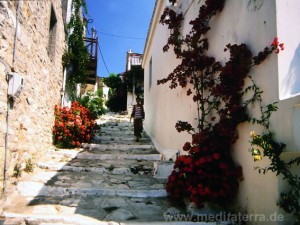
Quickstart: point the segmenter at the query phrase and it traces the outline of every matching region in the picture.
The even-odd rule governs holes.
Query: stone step
[[[154,174],[154,167],[157,163],[155,165],[155,161],[130,159],[126,160],[98,160],[93,158],[91,159],[82,159],[74,158],[67,162],[62,162],[58,160],[49,160],[46,162],[38,162],[37,165],[40,168],[53,171],[65,171],[88,172],[94,172],[99,174],[103,173],[116,174],[132,175],[133,174]]]
[[[117,144],[113,143],[111,144],[107,144],[83,143],[82,146],[84,149],[95,150],[121,150],[126,151],[134,149],[147,149],[156,150],[154,151],[158,153],[158,152],[154,146],[153,144],[147,144],[135,143],[128,145],[130,144]]]
[[[74,187],[67,187],[47,186],[38,182],[28,181],[26,182],[19,182],[17,187],[19,192],[22,196],[28,197],[51,196],[61,196],[65,198],[69,196],[75,195],[94,196],[96,195],[109,196],[134,197],[139,198],[143,198],[154,197],[152,198],[161,197],[166,197],[167,194],[164,188],[156,189],[137,189],[139,190],[131,189],[120,189],[120,187],[112,188],[96,188],[88,187],[90,188],[78,187],[80,188]]]
[[[11,225],[19,225],[23,224],[30,225],[229,225],[233,223],[225,222],[201,222],[179,221],[129,221],[123,222],[107,221],[99,220],[92,218],[88,216],[84,216],[79,214],[69,215],[59,215],[39,214],[35,215],[31,214],[9,213],[5,213],[4,215],[7,221],[11,219],[16,219],[24,223],[5,223]]]
[[[161,154],[104,154],[86,153],[80,153],[76,155],[76,158],[81,159],[89,159],[108,160],[125,160],[130,159],[130,160],[134,159],[139,160],[145,160],[156,161],[161,160],[162,156]]]
[[[144,137],[140,138],[139,142],[136,142],[136,137],[132,135],[128,136],[120,135],[119,136],[115,135],[109,135],[105,136],[95,136],[93,139],[93,143],[98,144],[114,144],[112,143],[119,144],[130,144],[134,143],[143,144],[151,144],[151,139],[148,137]]]
[[[144,153],[146,154],[140,154],[142,151],[139,152],[139,154],[128,154],[135,151],[128,151],[128,153],[127,153],[123,151],[115,151],[114,153],[110,151],[106,152],[94,150],[95,151],[89,152],[91,151],[85,151],[80,153],[72,151],[73,152],[63,151],[49,151],[48,153],[49,157],[52,157],[65,158],[65,160],[74,158],[83,159],[87,159],[108,160],[127,160],[127,159],[131,160],[135,159],[136,160],[145,160],[154,161],[161,160],[162,156],[161,154],[155,154],[157,153],[151,154],[147,154],[147,152]]]
[[[95,135],[95,138],[94,136],[93,141],[111,141],[111,143],[115,143],[113,142],[119,140],[122,141],[132,141],[133,144],[134,142],[135,144],[136,137],[133,135],[128,136],[122,135],[111,134],[109,135]],[[147,144],[151,144],[151,140],[150,137],[144,135],[140,140],[148,141],[149,143]],[[137,144],[139,144],[140,143],[136,143]]]
[[[73,195],[69,197],[45,196],[41,197],[27,198],[20,199],[17,207],[12,210],[8,210],[5,212],[7,216],[12,213],[32,215],[54,215],[58,216],[75,215],[79,215],[88,217],[102,221],[138,221],[165,221],[164,214],[172,210],[181,213],[185,212],[183,207],[179,208],[172,208],[172,202],[165,198],[141,198],[131,197],[109,196],[101,196],[97,195],[91,196]]]
[[[160,154],[156,149],[152,148],[138,148],[140,147],[134,148],[134,147],[132,148],[127,148],[129,149],[122,148],[108,149],[102,148],[104,149],[100,149],[94,148],[96,149],[90,149],[82,151],[76,155],[76,157],[88,153],[97,155],[102,154],[118,155],[122,154],[131,155],[145,155],[149,154],[154,155],[152,154],[160,155]]]
[[[100,128],[101,131],[124,131],[128,130],[132,131],[134,130],[133,128],[133,124],[131,124],[125,125],[127,124],[119,125],[108,125],[104,124],[106,125],[101,125]]]
[[[117,120],[111,120],[111,121],[106,119],[106,120],[101,119],[97,119],[96,122],[102,126],[100,127],[109,127],[114,126],[123,127],[121,126],[128,127],[133,126],[132,122],[129,122],[129,118],[125,118],[127,119]]]
[[[42,171],[36,173],[31,176],[26,177],[19,181],[17,185],[18,191],[24,196],[66,196],[74,194],[94,195],[95,194],[100,195],[119,196],[142,197],[162,197],[167,195],[164,186],[167,179],[158,179],[153,177],[152,174],[140,174],[126,175],[124,178],[124,174],[99,174],[94,172],[78,171],[80,172],[72,171],[62,171],[58,172],[48,171]]]
[[[134,131],[132,130],[118,130],[110,131],[102,130],[98,132],[99,135],[104,136],[110,136],[112,135],[119,136],[121,135],[127,137],[134,137]]]
[[[127,126],[128,124],[132,124],[132,122],[130,122],[130,118],[128,116],[126,117],[120,118],[116,118],[100,117],[100,118],[96,120],[97,124],[103,125],[101,124],[108,125],[123,126]]]

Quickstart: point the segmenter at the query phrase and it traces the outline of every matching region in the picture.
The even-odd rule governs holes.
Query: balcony
[[[87,72],[88,76],[87,80],[87,84],[91,84],[95,85],[96,81],[97,73],[97,69],[98,51],[98,37],[95,38],[85,37],[84,40],[86,44],[90,57],[90,61],[87,67]]]

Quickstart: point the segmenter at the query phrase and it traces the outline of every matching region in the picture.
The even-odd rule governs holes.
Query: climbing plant
[[[270,130],[270,118],[273,112],[278,111],[277,102],[270,104],[266,106],[262,106],[262,100],[261,96],[262,92],[256,85],[254,89],[257,96],[257,101],[260,107],[261,117],[259,118],[252,118],[253,123],[261,125],[264,129],[263,134],[257,134],[254,130],[250,134],[251,137],[250,142],[251,146],[250,151],[254,157],[254,161],[258,161],[263,159],[263,157],[267,157],[270,161],[270,165],[263,167],[255,167],[259,172],[265,174],[268,172],[272,172],[283,177],[283,181],[285,181],[288,185],[288,189],[286,192],[282,192],[280,198],[276,203],[287,212],[295,216],[296,221],[295,221],[294,225],[299,225],[300,223],[300,176],[292,172],[292,166],[299,166],[300,162],[300,156],[289,160],[284,160],[282,156],[283,151],[286,147],[285,143],[275,141],[274,137],[274,133]]]
[[[181,63],[166,77],[157,81],[158,85],[169,83],[171,89],[179,87],[187,89],[187,95],[192,97],[197,107],[198,114],[196,127],[185,121],[178,121],[175,126],[178,132],[187,131],[192,137],[192,141],[184,143],[183,150],[189,154],[180,156],[175,162],[174,168],[168,180],[166,189],[171,196],[176,199],[188,198],[199,206],[202,206],[204,202],[225,203],[237,193],[239,182],[242,178],[242,169],[234,163],[230,151],[233,143],[238,139],[237,126],[242,123],[248,121],[263,123],[266,118],[252,119],[247,109],[249,105],[261,101],[261,92],[249,73],[254,66],[258,66],[273,52],[278,53],[285,48],[283,44],[278,42],[278,38],[275,38],[271,45],[254,55],[246,44],[228,44],[223,51],[229,52],[229,60],[223,65],[212,57],[208,56],[209,42],[205,35],[210,29],[210,19],[223,9],[226,0],[206,0],[199,10],[198,16],[189,22],[191,29],[189,33],[184,36],[181,32],[181,26],[184,18],[182,13],[177,13],[174,9],[175,0],[169,0],[172,6],[165,8],[164,12],[160,19],[160,23],[167,26],[171,31],[167,44],[163,47],[163,51],[168,51],[172,47],[177,58],[181,59]],[[275,109],[272,103],[264,112],[268,115]],[[250,87],[245,87],[244,83],[250,83]]]
[[[87,65],[90,59],[89,53],[84,41],[84,26],[80,11],[82,8],[86,14],[87,12],[87,8],[85,0],[72,0],[72,4],[73,12],[71,16],[70,21],[67,25],[67,28],[70,32],[68,39],[68,47],[62,57],[63,65],[69,67],[70,69],[68,73],[67,80],[67,86],[70,92],[71,98],[74,99],[75,97],[75,85],[79,83],[85,84],[88,77],[87,72],[86,74]]]

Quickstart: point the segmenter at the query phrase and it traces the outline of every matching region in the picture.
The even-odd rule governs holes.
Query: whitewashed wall
[[[245,0],[241,1],[227,0],[223,11],[212,19],[212,30],[207,33],[210,45],[209,54],[224,63],[230,56],[223,50],[228,43],[235,44],[246,43],[255,55],[271,44],[275,36],[279,36],[279,42],[284,42],[286,49],[278,55],[273,54],[260,65],[255,67],[251,72],[255,80],[264,92],[263,97],[264,103],[267,104],[278,101],[279,110],[273,114],[271,121],[271,129],[275,132],[277,140],[287,144],[286,157],[299,156],[300,150],[300,109],[298,105],[300,98],[298,94],[300,86],[296,81],[289,81],[295,89],[294,96],[283,93],[283,81],[287,74],[291,74],[296,79],[299,69],[296,62],[299,56],[299,45],[300,35],[299,28],[296,24],[299,14],[300,1],[294,0]],[[186,90],[179,88],[172,90],[168,88],[168,84],[156,85],[157,80],[166,77],[179,63],[171,49],[167,53],[163,53],[162,48],[167,42],[170,32],[167,28],[158,23],[165,6],[165,1],[158,0],[150,27],[144,53],[143,64],[145,71],[145,108],[146,114],[145,127],[160,151],[164,153],[168,149],[182,149],[183,144],[191,139],[189,135],[177,132],[174,126],[177,120],[192,121],[196,116],[195,106],[191,98],[186,96]],[[285,184],[273,174],[261,175],[253,167],[267,165],[268,159],[258,162],[254,162],[249,151],[250,132],[254,130],[259,132],[260,128],[244,122],[239,128],[239,139],[233,147],[233,155],[237,164],[242,165],[245,179],[241,182],[240,189],[235,205],[240,211],[250,214],[263,214],[267,216],[281,211],[275,204]],[[183,28],[184,33],[188,32],[190,28],[189,22],[198,13],[199,5],[205,1],[194,1],[188,6],[184,5],[185,17]],[[264,224],[289,224],[287,214],[283,223],[272,221],[264,222]],[[250,224],[262,224],[258,221],[250,221]],[[150,75],[152,70],[152,79]]]

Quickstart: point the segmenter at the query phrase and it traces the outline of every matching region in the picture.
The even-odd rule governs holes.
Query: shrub
[[[102,91],[99,90],[97,94],[95,94],[91,92],[87,92],[86,95],[85,95],[78,100],[79,104],[89,109],[89,111],[93,114],[94,118],[96,118],[100,115],[104,114],[105,112],[105,110],[103,106],[105,104],[103,104]]]
[[[53,141],[55,146],[59,148],[73,148],[78,147],[84,142],[90,142],[93,135],[93,130],[95,126],[95,122],[92,114],[89,109],[81,105],[77,102],[73,102],[70,108],[66,107],[61,108],[56,105],[55,108],[55,121],[53,129]]]

